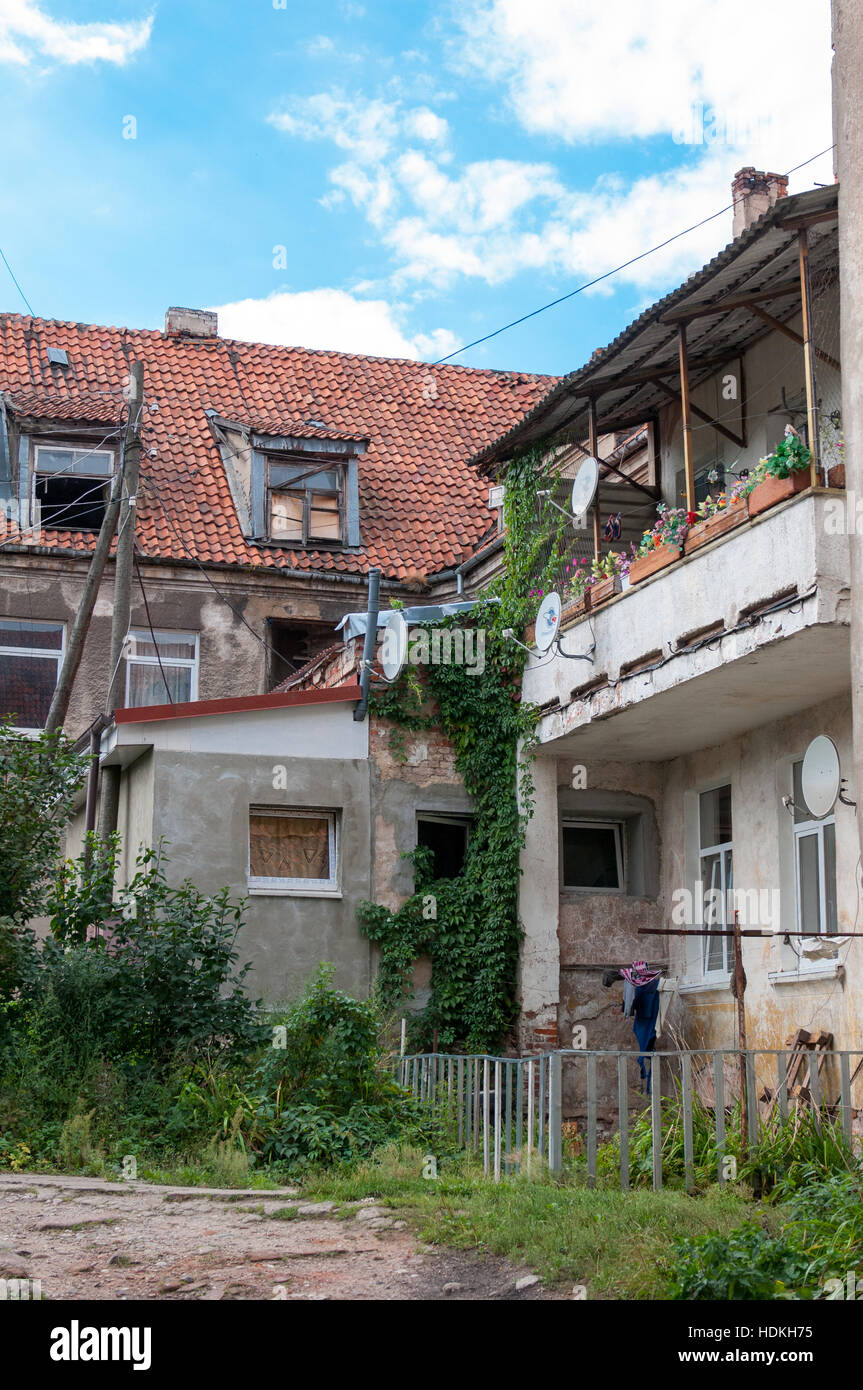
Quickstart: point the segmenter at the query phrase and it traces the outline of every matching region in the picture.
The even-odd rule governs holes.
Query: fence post
[[[554,1052],[550,1059],[549,1127],[548,1148],[549,1167],[552,1172],[562,1172],[562,1057],[560,1052]]]

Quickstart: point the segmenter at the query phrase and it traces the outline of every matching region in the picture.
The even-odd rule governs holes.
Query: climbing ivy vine
[[[439,728],[454,746],[455,765],[473,802],[474,818],[462,874],[457,879],[433,880],[431,851],[413,851],[414,893],[395,911],[366,901],[357,912],[362,930],[381,950],[379,987],[386,1001],[396,1007],[409,994],[412,969],[419,956],[431,957],[431,1000],[412,1025],[411,1046],[427,1046],[436,1031],[439,1046],[481,1051],[497,1047],[516,1017],[515,982],[521,931],[518,915],[519,858],[532,805],[530,748],[538,711],[520,701],[525,652],[502,634],[511,627],[519,637],[537,613],[535,593],[558,562],[561,527],[547,501],[536,497],[550,479],[549,465],[538,448],[522,453],[508,468],[504,501],[505,539],[503,571],[468,616],[471,624],[485,632],[485,667],[480,675],[461,663],[407,666],[397,682],[371,698],[371,713],[394,724],[391,747],[396,757],[404,755],[403,732]],[[464,624],[464,614],[439,625]]]

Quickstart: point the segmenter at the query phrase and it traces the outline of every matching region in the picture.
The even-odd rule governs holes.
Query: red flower
[[[691,526],[697,523],[698,519],[698,514],[694,511],[687,511],[686,516],[687,524]]]

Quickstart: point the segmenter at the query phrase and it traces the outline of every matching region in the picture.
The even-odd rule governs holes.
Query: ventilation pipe
[[[353,719],[359,723],[364,720],[367,711],[371,677],[376,643],[381,570],[372,567],[368,577],[369,584],[367,612],[360,680],[361,698],[354,711]]]

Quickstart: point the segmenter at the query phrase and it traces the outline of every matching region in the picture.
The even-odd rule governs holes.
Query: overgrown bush
[[[445,1143],[437,1119],[396,1084],[388,1069],[380,1040],[382,1021],[374,1000],[359,1001],[332,987],[333,966],[323,965],[302,999],[285,1014],[272,1016],[272,1044],[260,1051],[252,1067],[201,1067],[180,1094],[171,1123],[199,1134],[203,1131],[233,1142],[265,1163],[274,1163],[286,1171],[297,1172],[313,1164],[352,1160],[390,1142],[435,1143],[437,1154]]]
[[[669,1291],[671,1300],[732,1300],[737,1301],[812,1298],[812,1289],[806,1284],[811,1274],[809,1257],[799,1246],[784,1236],[774,1237],[761,1228],[748,1223],[726,1236],[712,1234],[680,1241],[675,1247],[673,1279]]]

